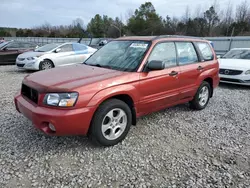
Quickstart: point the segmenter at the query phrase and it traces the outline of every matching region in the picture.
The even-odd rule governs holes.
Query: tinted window
[[[165,68],[172,67],[177,65],[176,60],[176,53],[175,44],[172,42],[168,42],[164,43],[161,43],[156,45],[152,51],[148,60],[148,62],[152,61],[153,60],[163,61],[164,65],[165,63]]]
[[[199,42],[198,44],[197,42],[197,45],[205,61],[206,60],[212,60],[213,58],[213,53],[211,49],[211,48],[208,43],[203,42]]]
[[[232,50],[225,54],[222,58],[229,59],[250,59],[250,50],[246,50],[248,49],[244,50]]]
[[[23,46],[26,48],[35,48],[37,45],[33,43],[23,43]]]
[[[19,42],[12,42],[8,44],[7,47],[8,49],[17,48],[21,48],[21,46]]]
[[[176,43],[177,49],[177,50],[179,58],[179,64],[182,65],[190,64],[198,62],[198,57],[194,47],[192,43],[190,42],[178,42]]]
[[[68,52],[73,51],[72,46],[72,44],[67,44],[65,45],[64,45],[60,47],[61,51],[59,52]]]
[[[79,44],[77,44],[79,43],[73,44],[73,47],[74,51],[83,51],[88,49],[89,48],[85,45],[83,44]]]

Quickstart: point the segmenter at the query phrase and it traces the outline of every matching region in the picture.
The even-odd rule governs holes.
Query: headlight
[[[250,70],[248,70],[244,73],[248,75],[249,73],[250,75]]]
[[[35,60],[35,57],[28,57],[27,60]]]
[[[46,94],[44,100],[44,104],[52,106],[69,107],[70,107],[74,106],[78,97],[78,93],[74,92],[75,93],[52,93]]]

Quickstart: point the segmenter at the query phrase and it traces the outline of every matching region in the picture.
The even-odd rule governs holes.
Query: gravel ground
[[[181,105],[158,112],[139,119],[137,126],[133,127],[125,140],[121,143],[113,147],[105,148],[95,147],[84,137],[48,137],[34,128],[29,120],[16,112],[13,101],[14,94],[19,90],[21,82],[24,76],[29,73],[17,70],[14,66],[0,66],[0,94],[1,98],[0,119],[0,187],[23,187],[27,188],[34,187],[144,187],[250,187],[250,88],[240,86],[222,85],[216,89],[214,97],[204,111],[191,111],[187,105]]]

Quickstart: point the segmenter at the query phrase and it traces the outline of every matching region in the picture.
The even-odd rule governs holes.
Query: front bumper
[[[31,120],[35,127],[47,134],[50,135],[62,136],[65,135],[87,135],[88,131],[94,111],[94,107],[89,107],[78,109],[73,109],[69,110],[65,109],[58,109],[42,107],[38,106],[22,96],[22,95],[18,94],[14,99],[16,108],[17,110],[30,120]],[[51,124],[55,127],[56,131],[53,131],[49,128],[49,124]]]
[[[250,86],[250,75],[247,75],[243,74],[234,76],[230,75],[226,75],[220,74],[220,82],[233,84],[242,85]]]
[[[33,60],[29,60],[25,59],[26,60],[21,61],[17,59],[16,62],[16,66],[21,69],[32,70],[39,70],[39,65],[41,61],[38,57],[37,59]]]

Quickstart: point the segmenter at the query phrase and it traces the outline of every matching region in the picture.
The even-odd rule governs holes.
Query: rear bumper
[[[17,110],[30,120],[31,120],[35,127],[47,134],[52,135],[60,136],[67,135],[86,135],[88,131],[94,111],[94,107],[69,110],[63,109],[54,109],[42,107],[36,105],[29,101],[24,98],[19,94],[14,98],[16,108]],[[54,125],[56,132],[51,131],[49,127],[49,123]]]

